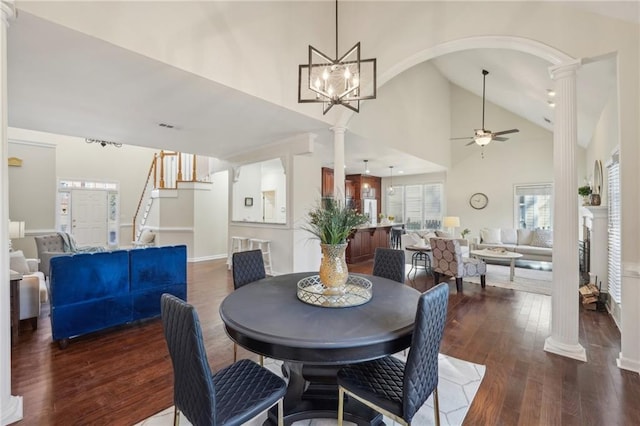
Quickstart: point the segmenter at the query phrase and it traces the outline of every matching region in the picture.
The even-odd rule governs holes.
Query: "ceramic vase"
[[[595,206],[600,206],[601,202],[601,198],[600,194],[599,194],[594,193],[590,194],[590,205]]]
[[[345,293],[345,286],[348,276],[348,271],[345,258],[345,254],[347,243],[342,244],[321,244],[322,258],[319,273],[320,281],[327,289],[325,295],[340,295]]]

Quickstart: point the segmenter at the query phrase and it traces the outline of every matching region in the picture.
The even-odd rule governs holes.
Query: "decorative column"
[[[579,303],[578,294],[579,280],[578,249],[578,200],[576,196],[577,180],[576,158],[577,136],[576,79],[576,71],[581,65],[580,60],[550,67],[551,78],[556,82],[556,97],[555,120],[553,139],[554,171],[554,221],[552,302],[551,335],[545,340],[544,351],[583,361],[587,361],[585,349],[579,344]]]
[[[0,195],[1,199],[0,216],[0,270],[1,277],[0,292],[0,425],[7,425],[21,420],[23,415],[22,396],[11,396],[11,361],[10,322],[10,288],[8,284],[9,278],[9,256],[7,244],[9,239],[8,228],[9,217],[8,202],[8,151],[7,128],[8,124],[7,105],[7,30],[9,23],[15,16],[14,0],[1,0],[0,5],[0,103],[0,170],[1,174],[0,183]]]
[[[332,127],[331,129],[334,133],[334,197],[344,201],[345,195],[345,173],[344,169],[345,163],[345,137],[346,127]]]

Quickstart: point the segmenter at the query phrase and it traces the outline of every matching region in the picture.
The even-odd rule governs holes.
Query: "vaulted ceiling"
[[[326,123],[124,49],[23,12],[10,27],[8,41],[9,126],[82,137],[110,140],[136,145],[201,154],[223,159],[299,133],[312,132],[319,135],[319,141],[330,148],[332,138]],[[434,59],[434,64],[448,80],[478,96],[482,95],[482,68],[490,71],[487,81],[487,100],[547,129],[552,130],[553,112],[547,104],[547,90],[550,86],[547,64],[542,60],[513,51],[483,49],[454,53]],[[610,57],[581,68],[579,76],[579,143],[586,146],[601,111],[615,85],[615,61]],[[385,147],[373,147],[355,136],[347,149],[347,173],[361,173],[363,155],[384,160],[385,167],[371,172],[382,177],[388,174],[387,164],[404,164],[407,173],[420,173],[433,167],[420,159]],[[174,129],[159,124],[178,124]]]

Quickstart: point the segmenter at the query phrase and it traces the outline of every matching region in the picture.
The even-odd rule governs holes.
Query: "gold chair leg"
[[[234,343],[233,350],[233,362],[235,363],[237,360],[237,345],[238,344]]]
[[[338,426],[343,426],[343,420],[344,400],[344,392],[343,388],[339,385],[339,399],[338,404],[339,402],[338,409]]]
[[[433,401],[434,411],[435,425],[438,426],[440,425],[439,403],[439,401],[437,387],[434,389],[433,396],[434,396]]]
[[[174,407],[174,426],[179,426],[180,414],[180,413],[179,409],[175,406]]]
[[[281,398],[278,403],[278,426],[284,426],[284,421],[283,416],[284,418],[283,405],[283,398]]]
[[[259,357],[259,363],[261,367],[264,367],[264,358],[261,354]]]

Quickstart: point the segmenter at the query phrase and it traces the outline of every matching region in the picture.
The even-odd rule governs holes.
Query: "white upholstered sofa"
[[[534,229],[536,230],[524,229],[498,228],[484,228],[480,230],[480,235],[472,245],[471,250],[477,250],[491,248],[500,248],[522,254],[522,260],[541,261],[552,262],[552,257],[553,235],[552,230]]]

